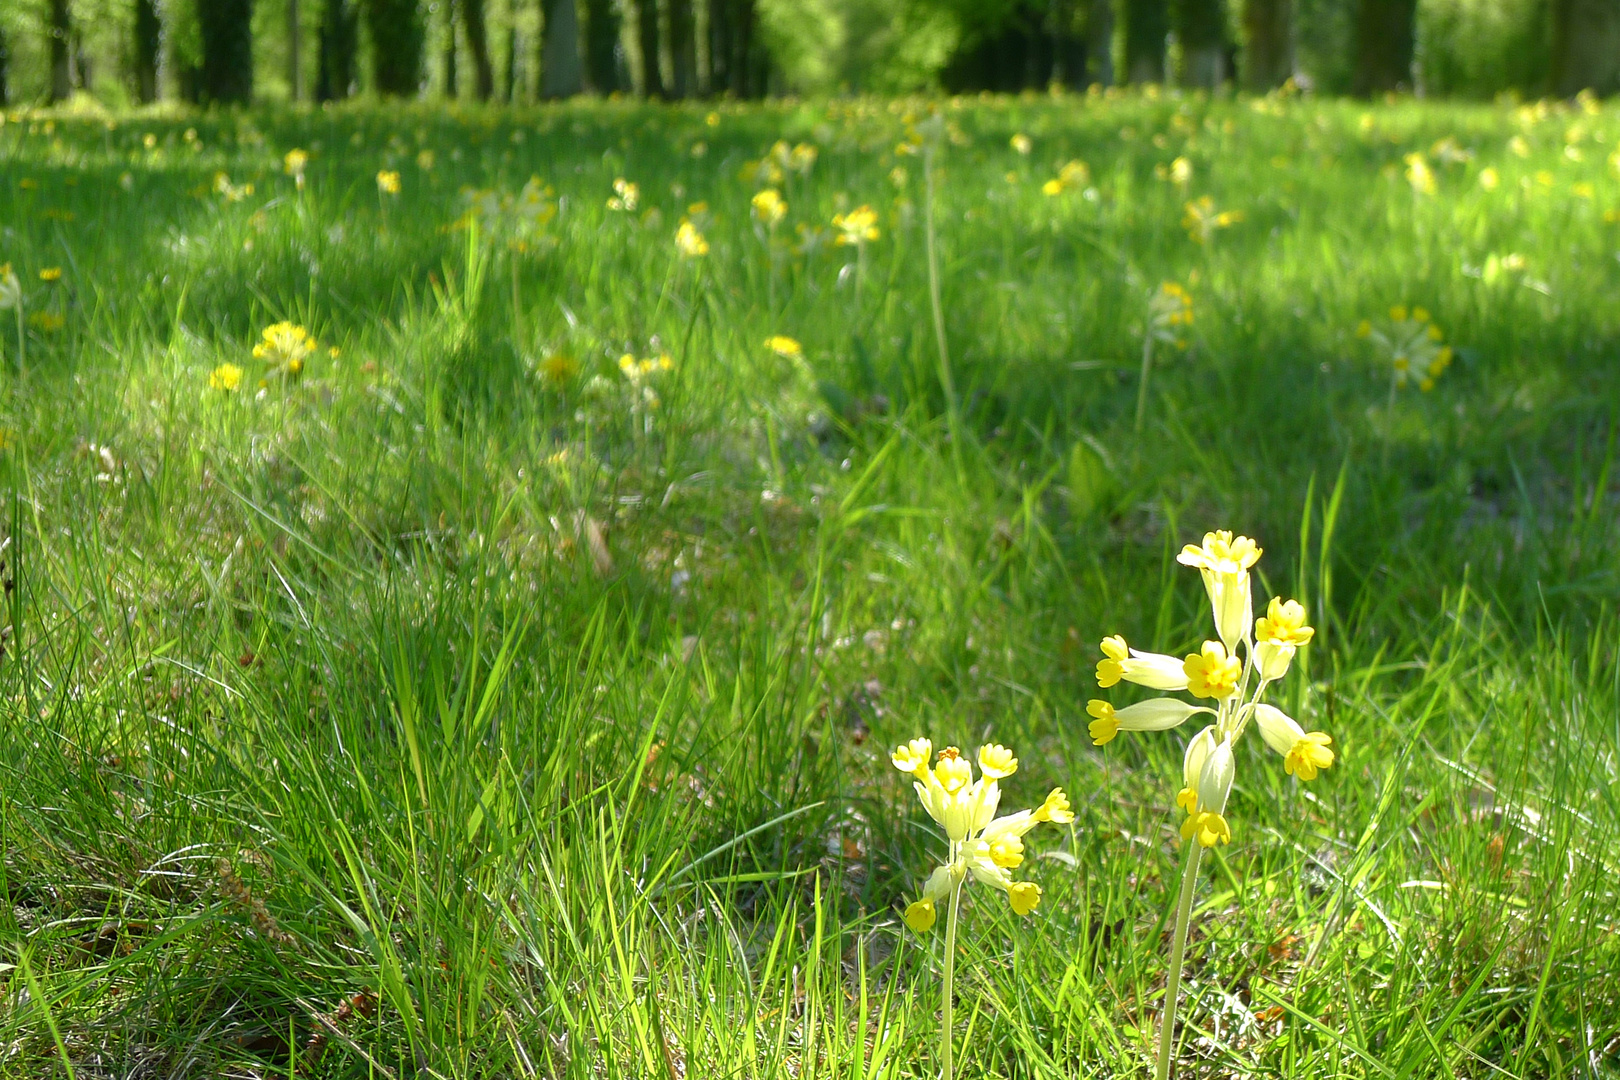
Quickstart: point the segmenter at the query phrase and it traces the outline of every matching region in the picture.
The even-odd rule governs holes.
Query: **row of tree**
[[[1310,73],[1300,54],[1338,24],[1333,46],[1341,75],[1326,87],[1365,95],[1413,87],[1425,67],[1444,72],[1446,58],[1419,56],[1419,0],[256,0],[199,0],[17,0],[34,6],[48,100],[59,101],[91,85],[82,25],[122,5],[123,57],[130,97],[150,103],[168,86],[181,97],[203,103],[243,103],[255,97],[255,34],[279,33],[289,96],[336,101],[365,89],[383,96],[416,96],[431,84],[448,96],[555,99],[585,92],[637,91],[649,97],[758,96],[803,85],[805,71],[818,72],[822,88],[893,88],[931,78],[954,92],[1149,82],[1208,87],[1234,82],[1258,92]],[[1500,51],[1534,56],[1507,73],[1484,76],[1530,92],[1620,91],[1620,0],[1423,0],[1440,13],[1482,4],[1518,4],[1524,29]],[[0,20],[0,105],[10,100],[8,35],[20,31],[15,17]],[[906,67],[895,59],[931,39],[941,46]],[[266,26],[265,5],[284,6],[285,22]],[[314,23],[314,57],[303,55],[306,18]],[[1483,47],[1457,40],[1452,53]],[[905,71],[884,79],[884,65]],[[439,69],[428,78],[436,45]]]

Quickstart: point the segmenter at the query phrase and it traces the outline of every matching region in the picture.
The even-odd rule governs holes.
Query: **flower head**
[[[304,186],[305,171],[309,158],[308,153],[301,149],[295,148],[286,153],[283,160],[284,172],[294,177],[296,186],[301,191]]]
[[[208,383],[210,389],[225,392],[235,392],[239,386],[244,373],[242,368],[234,364],[227,362],[219,365],[210,372]]]
[[[63,270],[59,267],[50,267],[39,270],[39,277],[42,282],[49,283],[55,283],[60,281],[63,275]]]
[[[22,302],[22,295],[20,282],[9,263],[0,264],[0,310],[15,308]]]
[[[1272,705],[1261,703],[1255,707],[1255,721],[1263,739],[1271,749],[1285,757],[1284,771],[1306,781],[1315,779],[1321,769],[1330,767],[1335,759],[1334,752],[1330,748],[1331,738],[1323,732],[1305,732],[1297,722]]]
[[[1298,601],[1290,599],[1285,601],[1278,597],[1273,597],[1269,602],[1266,615],[1256,620],[1254,630],[1256,641],[1297,646],[1307,644],[1314,636],[1314,629],[1305,624],[1306,611]]]
[[[293,377],[301,374],[306,358],[319,346],[303,326],[283,321],[267,327],[263,332],[261,341],[253,346],[253,357],[269,364],[273,374],[281,372]]]
[[[635,210],[639,202],[639,186],[619,176],[612,184],[614,195],[608,199],[606,204],[609,209],[618,211],[631,212]]]
[[[919,899],[907,908],[906,924],[920,934],[933,926],[936,916],[935,906],[969,878],[1005,891],[1016,914],[1028,914],[1039,904],[1040,890],[1031,883],[1014,881],[1010,873],[1025,861],[1024,836],[1041,822],[1071,822],[1074,816],[1062,789],[1053,789],[1039,808],[996,817],[1000,799],[999,781],[1015,773],[1019,762],[1011,749],[996,743],[981,746],[976,755],[982,775],[975,780],[972,763],[955,747],[945,747],[930,768],[931,741],[918,737],[892,751],[891,760],[896,768],[914,777],[914,789],[927,812],[944,829],[951,844],[948,860],[931,874]]]
[[[1196,697],[1219,699],[1230,697],[1235,691],[1242,674],[1242,665],[1238,657],[1229,654],[1220,641],[1205,641],[1198,653],[1189,654],[1184,660],[1184,668],[1188,683],[1188,691]]]
[[[700,231],[688,220],[681,222],[675,237],[675,245],[682,258],[698,258],[708,255],[709,245]]]
[[[1174,698],[1157,698],[1133,704],[1117,710],[1108,702],[1096,698],[1088,703],[1087,711],[1094,718],[1087,727],[1094,745],[1104,745],[1113,739],[1120,730],[1133,731],[1160,731],[1177,727],[1193,714],[1212,711]]]
[[[1186,680],[1181,660],[1164,654],[1148,653],[1129,648],[1122,636],[1115,635],[1104,639],[1100,646],[1105,658],[1097,663],[1096,676],[1100,687],[1109,688],[1122,680],[1162,691],[1186,689]]]
[[[845,214],[836,214],[832,220],[833,227],[839,231],[835,243],[840,246],[857,245],[878,239],[880,235],[876,213],[869,205],[863,205]]]
[[[1009,145],[1014,151],[1022,156],[1028,156],[1032,150],[1032,141],[1026,134],[1016,133],[1009,140]]]
[[[380,195],[398,195],[401,190],[401,181],[399,171],[381,170],[376,175],[376,181]]]
[[[766,349],[784,358],[791,359],[803,356],[803,347],[796,339],[781,335],[773,335],[765,340],[764,345]]]
[[[757,220],[769,227],[774,227],[785,217],[788,207],[778,191],[773,188],[767,188],[757,193],[751,200],[752,213]]]

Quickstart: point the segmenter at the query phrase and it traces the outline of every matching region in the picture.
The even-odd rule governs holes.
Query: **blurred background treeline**
[[[1471,97],[1620,92],[1620,0],[3,0],[0,4],[0,105],[93,100],[112,106],[151,102],[326,101],[372,95],[525,102],[589,93],[675,98],[845,92],[889,93],[926,89],[1005,92],[1147,83],[1265,91],[1285,84],[1327,93],[1375,94],[1395,91]]]

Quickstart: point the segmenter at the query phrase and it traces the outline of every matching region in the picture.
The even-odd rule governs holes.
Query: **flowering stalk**
[[[1215,704],[1195,706],[1175,698],[1156,698],[1117,709],[1105,700],[1091,700],[1089,733],[1097,746],[1110,742],[1120,730],[1159,731],[1177,727],[1194,714],[1209,713],[1215,718],[1185,745],[1182,786],[1174,802],[1187,813],[1180,834],[1189,847],[1183,866],[1161,1028],[1155,1080],[1168,1080],[1183,963],[1202,848],[1230,842],[1232,832],[1224,813],[1235,775],[1234,746],[1252,720],[1267,745],[1284,757],[1285,772],[1309,782],[1335,759],[1327,734],[1305,731],[1294,720],[1263,700],[1267,687],[1285,676],[1299,647],[1309,642],[1315,631],[1305,623],[1306,613],[1297,601],[1272,597],[1265,616],[1253,619],[1250,570],[1262,552],[1251,539],[1226,532],[1207,533],[1201,546],[1185,546],[1177,561],[1201,570],[1217,635],[1180,661],[1172,656],[1133,650],[1118,636],[1103,639],[1096,675],[1104,689],[1123,681],[1162,691],[1182,691]]]
[[[939,375],[946,401],[947,417],[952,438],[953,454],[957,459],[960,474],[960,445],[956,393],[949,355],[940,284],[936,241],[934,160],[942,127],[936,118],[935,129],[924,143],[923,160],[925,184],[925,205],[924,226],[930,300],[938,353]]]
[[[1041,822],[1068,823],[1074,816],[1061,788],[1053,789],[1040,807],[995,818],[1000,799],[999,781],[1015,772],[1019,763],[1010,749],[997,744],[981,745],[977,757],[982,776],[975,782],[972,766],[955,746],[940,750],[937,763],[930,767],[933,743],[921,737],[897,748],[890,759],[896,768],[914,777],[914,788],[928,813],[948,834],[948,859],[927,878],[921,898],[905,909],[905,922],[915,933],[927,933],[937,920],[936,903],[949,898],[942,979],[941,1060],[943,1080],[954,1080],[953,1005],[955,956],[961,894],[968,879],[1003,889],[1015,914],[1029,915],[1040,903],[1041,890],[1034,882],[1013,880],[1010,872],[1024,862],[1023,836]]]

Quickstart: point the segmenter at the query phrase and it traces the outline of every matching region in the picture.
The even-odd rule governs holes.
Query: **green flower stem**
[[[954,1080],[953,1037],[953,988],[959,906],[964,882],[959,880],[953,885],[946,929],[941,1018],[942,1034],[941,1038],[942,1080]]]
[[[1168,1080],[1170,1073],[1176,1015],[1184,957],[1193,900],[1202,847],[1195,838],[1186,842],[1187,852],[1184,863],[1168,974],[1155,1080]]]
[[[1148,395],[1148,390],[1153,362],[1153,340],[1151,324],[1145,336],[1139,382],[1139,388],[1134,427],[1135,434],[1140,435],[1144,426]]]

